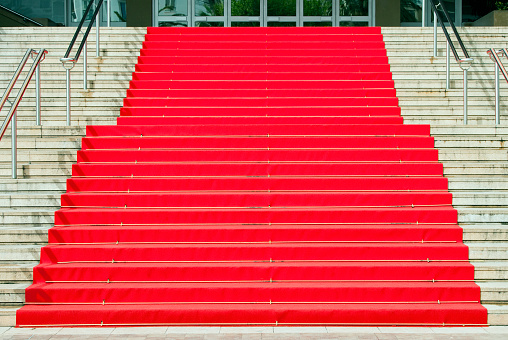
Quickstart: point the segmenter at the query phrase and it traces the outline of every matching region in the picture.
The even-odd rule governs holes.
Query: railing
[[[497,51],[492,48],[486,52],[495,63],[495,124],[498,125],[500,124],[500,95],[499,72],[500,69],[506,81],[508,82],[508,74],[499,56],[504,56],[508,59],[508,52],[506,48]]]
[[[463,72],[464,80],[463,88],[464,94],[464,124],[467,124],[468,79],[468,71],[473,62],[473,58],[470,57],[451,18],[442,1],[443,0],[437,0],[437,5],[435,0],[429,0],[434,16],[434,56],[437,55],[437,21],[439,21],[444,33],[447,42],[446,51],[446,89],[450,89],[450,59],[449,55],[451,50],[456,61]],[[460,57],[449,34],[444,21],[437,7],[441,9],[453,32],[459,44],[463,54],[463,58]]]
[[[4,6],[0,5],[0,8],[22,19],[24,20],[22,21],[27,21],[32,23],[38,26],[43,26],[42,24],[21,14],[10,9]]]
[[[70,83],[70,72],[78,61],[83,50],[84,50],[83,59],[83,89],[87,90],[87,39],[94,22],[96,22],[96,57],[100,57],[100,20],[97,20],[97,16],[103,3],[103,0],[99,0],[93,13],[89,24],[84,34],[83,38],[75,55],[73,58],[69,56],[72,50],[85,21],[93,5],[97,1],[91,0],[88,5],[79,24],[67,50],[63,58],[60,59],[62,65],[66,71],[66,118],[67,126],[71,126],[71,112],[70,108],[71,106],[70,102],[71,98]],[[109,16],[110,14],[110,1],[108,1],[108,27],[110,22]]]
[[[37,51],[33,49],[28,49],[25,54],[6,89],[0,101],[0,112],[7,101],[12,105],[0,129],[0,140],[4,135],[9,124],[11,122],[12,134],[11,132],[12,155],[12,178],[17,179],[17,125],[16,110],[33,75],[36,73],[36,125],[41,125],[40,94],[40,63],[45,59],[47,52],[44,48]],[[14,101],[10,102],[8,98],[30,56],[32,57],[33,63],[27,74],[25,79]]]

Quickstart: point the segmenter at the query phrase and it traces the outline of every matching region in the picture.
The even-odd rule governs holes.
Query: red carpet
[[[41,262],[34,270],[34,284],[26,290],[26,305],[17,312],[17,326],[255,325],[486,325],[487,311],[480,303],[480,289],[474,282],[474,269],[468,260],[468,249],[462,242],[462,234],[428,125],[403,125],[380,28],[149,28],[117,126],[89,126],[62,200],[62,208],[56,212],[55,227],[49,231],[49,245],[42,249]]]

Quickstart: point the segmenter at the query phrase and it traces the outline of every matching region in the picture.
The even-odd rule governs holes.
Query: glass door
[[[111,1],[110,20],[110,25],[113,26],[122,27],[126,26],[127,13],[126,0],[108,0],[104,0],[100,11],[99,18],[101,19],[100,24],[101,27],[107,27],[107,2]],[[68,0],[67,5],[69,9],[67,22],[69,26],[77,26],[81,20],[90,0]],[[86,21],[90,20],[96,6],[92,6],[87,18]],[[94,2],[98,4],[98,1]]]
[[[334,19],[336,15],[336,8],[337,2],[332,0],[303,0],[303,13],[302,22],[303,26],[334,26]]]
[[[228,9],[227,15],[228,19],[227,24],[228,26],[237,27],[243,26],[248,27],[256,27],[261,26],[263,20],[262,19],[263,7],[264,1],[258,0],[230,0],[231,5]]]
[[[160,26],[196,26],[200,27],[209,26],[261,26],[265,27],[278,26],[370,26],[374,25],[373,12],[374,0],[369,0],[155,0],[155,25]]]
[[[374,5],[372,0],[338,0],[339,8],[336,26],[374,26]]]

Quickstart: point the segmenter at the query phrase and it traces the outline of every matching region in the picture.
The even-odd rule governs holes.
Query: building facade
[[[432,18],[429,5],[422,4],[422,0],[105,0],[101,16],[102,25],[107,23],[106,1],[110,1],[110,24],[114,26],[287,26],[422,26],[422,19],[426,27],[432,25]],[[76,26],[81,19],[89,0],[0,0],[0,4],[29,18],[57,26]],[[497,0],[444,0],[445,5],[458,26],[471,25],[477,20],[496,8],[496,2],[506,2]]]

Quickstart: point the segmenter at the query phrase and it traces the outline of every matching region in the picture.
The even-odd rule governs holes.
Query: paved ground
[[[199,340],[228,339],[256,340],[265,339],[293,339],[314,340],[318,339],[387,340],[442,340],[446,339],[469,340],[497,339],[508,340],[508,327],[462,328],[429,328],[379,327],[147,327],[117,328],[52,328],[20,329],[8,327],[0,327],[0,339],[28,339],[32,340],[65,339],[125,340],[185,339]]]

